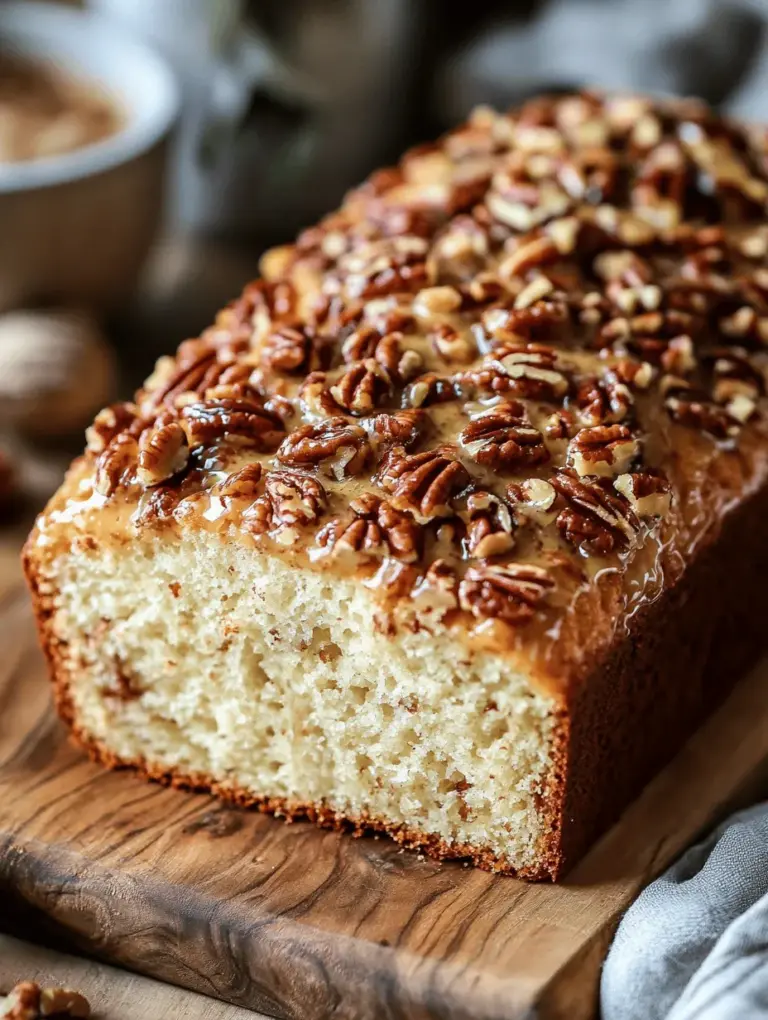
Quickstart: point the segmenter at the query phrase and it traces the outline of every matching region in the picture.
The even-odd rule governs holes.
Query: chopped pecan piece
[[[247,400],[231,400],[223,399],[191,403],[182,409],[182,424],[187,434],[190,447],[208,446],[226,437],[231,442],[246,445],[252,445],[265,452],[270,452],[277,448],[284,437],[284,426],[278,415],[256,402]]]
[[[35,982],[25,981],[19,983],[5,996],[0,995],[0,1020],[41,1020],[48,1017],[58,1017],[87,1018],[91,1016],[89,1001],[78,992],[68,988],[58,987],[42,987]]]
[[[514,310],[526,310],[542,301],[546,297],[553,292],[554,286],[547,276],[540,275],[536,275],[517,295],[514,302]]]
[[[178,422],[172,421],[167,424],[145,430],[140,437],[139,446],[138,465],[136,475],[139,482],[148,487],[156,485],[170,478],[185,468],[189,459],[189,446],[186,434]]]
[[[137,440],[130,434],[123,432],[117,434],[101,454],[97,462],[94,483],[95,490],[101,495],[106,497],[110,496],[122,485],[127,483],[133,479],[138,459],[139,450]]]
[[[664,517],[669,510],[671,501],[671,488],[669,482],[662,476],[648,472],[621,474],[614,482],[614,487],[621,495],[625,497],[638,517]]]
[[[615,364],[613,372],[619,383],[638,390],[646,390],[650,385],[655,375],[655,371],[652,365],[647,362],[640,362],[628,358],[624,358]]]
[[[544,443],[542,434],[527,421],[523,405],[516,400],[499,405],[478,416],[465,427],[459,437],[460,443],[470,456],[479,463],[489,465],[495,469],[525,467],[543,463],[549,459],[549,453]]]
[[[399,332],[391,332],[384,335],[376,346],[374,357],[387,371],[392,379],[404,382],[410,380],[423,369],[423,358],[417,351],[405,348],[403,334]]]
[[[277,457],[282,463],[292,466],[320,466],[338,479],[359,474],[365,465],[371,451],[366,431],[360,426],[351,423],[342,417],[333,417],[300,428],[290,434],[283,442],[277,452]]]
[[[684,364],[686,371],[695,366],[692,337],[699,334],[705,320],[686,312],[673,309],[667,311],[651,311],[629,317],[617,317],[606,323],[598,332],[598,340],[602,345],[611,347],[619,355],[633,355],[656,364],[663,363],[663,358]]]
[[[424,576],[419,579],[411,591],[411,598],[420,613],[434,613],[439,619],[448,612],[458,607],[458,585],[455,572],[449,564],[441,559],[437,559],[430,566]]]
[[[355,415],[362,415],[370,413],[387,397],[391,395],[393,387],[392,378],[386,368],[373,358],[368,358],[361,362],[353,363],[330,390],[333,399],[344,409]]]
[[[633,399],[629,387],[618,379],[611,371],[601,377],[591,376],[584,379],[578,384],[573,402],[578,409],[583,423],[590,425],[608,425],[624,421],[629,415],[633,405]]]
[[[408,563],[416,561],[419,557],[422,544],[422,530],[409,515],[395,509],[391,504],[372,493],[368,493],[350,502],[350,508],[354,515],[352,519],[344,518],[330,522],[318,534],[317,543],[332,551],[334,555],[355,552],[379,558],[389,555]]]
[[[417,317],[429,323],[435,319],[456,312],[462,305],[462,296],[455,287],[443,285],[422,289],[415,298],[413,304],[413,311]]]
[[[470,477],[463,465],[457,460],[455,448],[445,446],[432,450],[409,455],[400,447],[396,447],[387,455],[379,475],[380,484],[392,494],[391,502],[398,509],[412,511],[417,521],[424,523],[434,518],[449,516],[452,512],[450,504],[452,498],[469,483]]]
[[[547,416],[543,423],[543,433],[548,440],[555,441],[569,439],[578,429],[578,425],[575,414],[570,410],[562,408]]]
[[[486,564],[468,569],[459,586],[460,606],[478,618],[496,618],[511,624],[523,624],[530,620],[546,599],[548,590],[555,585],[547,570],[532,564],[509,563],[504,565]]]
[[[154,526],[167,524],[173,520],[175,512],[181,498],[181,492],[178,486],[161,486],[148,489],[141,500],[132,520],[137,526]]]
[[[719,439],[733,438],[739,431],[742,421],[731,415],[727,409],[711,401],[704,393],[689,385],[683,380],[665,377],[662,381],[665,398],[665,406],[671,418],[682,425],[702,430]]]
[[[410,383],[403,392],[402,399],[405,407],[420,408],[429,406],[434,404],[443,403],[458,399],[459,393],[456,381],[433,373],[427,373],[419,377]]]
[[[507,497],[514,510],[516,522],[520,524],[530,520],[544,526],[554,519],[555,514],[552,509],[557,497],[557,492],[551,483],[543,479],[532,478],[520,483],[511,483],[507,488]]]
[[[86,439],[88,451],[98,454],[102,453],[113,439],[120,433],[129,428],[137,420],[138,410],[133,404],[123,402],[111,405],[100,411],[96,416],[91,426],[86,429]]]
[[[503,278],[509,278],[524,274],[533,268],[558,259],[561,254],[553,239],[545,235],[537,236],[529,236],[521,239],[518,245],[498,266],[499,275]]]
[[[449,324],[443,323],[430,331],[430,340],[436,352],[447,362],[466,363],[470,362],[475,358],[477,353],[475,345],[468,340],[459,330]]]
[[[559,512],[556,521],[558,527],[567,541],[589,553],[608,554],[618,547],[629,545],[633,542],[639,528],[639,522],[628,501],[615,492],[608,480],[600,479],[583,480],[578,478],[573,471],[562,470],[550,479],[551,485],[556,489],[565,505]]]
[[[301,385],[298,392],[298,398],[306,416],[318,418],[337,416],[344,410],[334,398],[329,389],[327,377],[325,372],[313,372],[308,375]]]
[[[730,416],[741,423],[745,423],[755,412],[758,398],[765,394],[765,380],[763,375],[751,362],[747,351],[739,348],[735,349],[718,349],[713,352],[713,398],[715,402],[724,406]]]
[[[483,559],[504,554],[510,551],[514,545],[513,531],[514,525],[509,507],[499,498],[488,492],[471,493],[467,501],[467,511],[468,519],[465,543],[468,555],[475,558]]]
[[[663,369],[667,372],[682,375],[692,372],[697,367],[697,363],[694,352],[693,342],[688,335],[680,335],[669,340],[665,349],[660,356],[660,362]]]
[[[427,258],[427,269],[430,278],[441,283],[456,285],[471,281],[481,272],[487,261],[490,251],[490,241],[488,231],[472,216],[458,216],[448,224],[444,231],[436,236]]]
[[[528,231],[548,220],[561,217],[571,208],[572,200],[562,188],[552,180],[526,181],[520,173],[515,180],[514,170],[503,174],[497,174],[494,180],[494,189],[487,193],[485,204],[491,217],[499,223],[518,231]],[[520,133],[515,138],[520,145]]]
[[[612,476],[624,473],[639,453],[639,444],[628,427],[616,424],[597,426],[581,429],[569,443],[567,460],[568,466],[574,468],[579,476],[593,475]]]

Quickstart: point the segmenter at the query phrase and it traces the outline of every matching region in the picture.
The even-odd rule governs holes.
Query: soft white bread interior
[[[470,650],[445,630],[415,626],[390,637],[364,585],[302,568],[208,533],[189,530],[182,535],[139,533],[117,543],[75,539],[67,549],[47,557],[41,589],[51,601],[50,636],[57,650],[59,698],[66,700],[77,737],[112,763],[133,763],[154,777],[168,772],[246,801],[266,799],[281,813],[336,812],[386,828],[412,845],[420,843],[447,855],[469,852],[485,865],[523,872],[536,870],[549,835],[545,804],[556,706],[552,697],[535,689],[500,656]]]

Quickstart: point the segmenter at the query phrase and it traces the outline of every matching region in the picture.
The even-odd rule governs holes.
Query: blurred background
[[[697,95],[730,112],[755,120],[768,118],[768,4],[763,0],[433,0],[92,0],[87,2],[8,0],[0,5],[0,493],[42,492],[54,482],[94,408],[131,391],[158,355],[199,332],[255,272],[263,247],[286,240],[336,205],[349,187],[415,142],[435,136],[463,118],[479,102],[505,107],[536,92],[588,85]]]

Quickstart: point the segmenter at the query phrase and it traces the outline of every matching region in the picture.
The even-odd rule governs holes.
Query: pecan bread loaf
[[[338,212],[262,259],[262,275],[204,333],[161,361],[133,402],[106,408],[87,432],[87,449],[40,518],[25,550],[26,567],[60,712],[76,738],[98,760],[280,814],[381,831],[437,857],[466,856],[480,866],[536,879],[559,876],[720,699],[758,648],[766,609],[768,436],[764,411],[768,337],[767,133],[722,120],[698,103],[584,95],[537,100],[506,116],[482,109],[439,143],[418,148],[350,194]]]

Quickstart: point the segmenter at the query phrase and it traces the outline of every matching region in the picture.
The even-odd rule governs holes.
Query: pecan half
[[[567,541],[589,553],[608,554],[618,547],[629,545],[633,542],[639,528],[639,522],[627,500],[615,492],[608,481],[603,479],[581,480],[571,471],[564,470],[556,473],[550,480],[550,484],[556,489],[565,505],[559,512],[556,521],[558,527]]]
[[[330,550],[335,555],[353,552],[379,558],[391,556],[409,563],[419,559],[423,535],[422,530],[409,515],[395,509],[391,504],[372,493],[367,493],[350,502],[350,508],[355,517],[329,522],[317,536],[318,544]]]
[[[130,482],[133,478],[138,459],[139,450],[136,438],[124,432],[117,434],[99,457],[97,462],[94,483],[95,490],[102,496],[109,497],[122,485]]]
[[[531,269],[556,260],[560,257],[560,251],[552,238],[545,235],[538,236],[534,234],[520,238],[517,246],[499,265],[498,270],[500,277],[508,279],[515,276],[521,276]]]
[[[391,502],[397,509],[411,511],[419,522],[423,523],[437,517],[449,516],[452,512],[450,500],[469,483],[470,477],[463,465],[456,459],[455,448],[444,446],[433,450],[409,455],[400,447],[393,449],[384,461],[379,476],[379,483],[392,494]]]
[[[333,399],[344,409],[355,415],[369,414],[387,397],[392,393],[392,378],[387,370],[376,359],[371,358],[353,364],[330,389]]]
[[[465,545],[467,553],[471,557],[483,559],[504,554],[510,551],[514,545],[513,531],[514,525],[509,507],[499,498],[488,492],[471,493],[467,501],[467,514],[468,518]]]
[[[496,305],[489,308],[482,314],[481,321],[486,333],[499,344],[518,344],[526,340],[537,341],[556,339],[564,325],[568,322],[570,317],[566,303],[560,300],[539,300],[529,305],[525,304],[526,295],[523,293],[524,303],[513,308]]]
[[[469,568],[459,586],[459,595],[461,607],[479,618],[496,618],[515,625],[526,623],[531,619],[547,597],[548,590],[554,586],[554,582],[546,570],[531,564],[510,563],[503,565],[488,564]]]
[[[293,544],[299,537],[299,528],[316,522],[325,511],[327,504],[325,490],[317,479],[304,473],[286,470],[268,472],[264,481],[265,492],[243,512],[241,520],[246,530],[256,535],[272,533],[280,544]]]
[[[489,465],[495,469],[531,466],[548,461],[550,455],[544,443],[542,434],[527,421],[523,405],[516,400],[500,405],[478,416],[464,428],[459,437],[460,444],[477,463]]]
[[[371,452],[366,431],[360,426],[348,422],[345,418],[338,416],[302,427],[291,433],[283,442],[277,452],[277,457],[282,463],[293,466],[320,466],[337,479],[360,474]]]
[[[142,407],[157,407],[164,403],[171,406],[175,405],[176,398],[183,394],[196,393],[212,367],[216,370],[216,349],[202,340],[188,342],[191,346],[187,348],[183,343],[179,349],[176,359],[169,362],[161,358],[158,363],[155,373],[146,381],[143,391]]]
[[[604,476],[613,476],[624,473],[639,453],[639,444],[628,427],[616,424],[595,426],[581,429],[569,443],[567,458],[568,466],[574,468],[579,476],[595,475]]]
[[[252,462],[236,472],[230,474],[215,485],[211,491],[213,495],[223,498],[238,499],[255,499],[259,492],[259,484],[264,470],[259,462]]]
[[[284,325],[268,335],[262,348],[261,359],[265,367],[273,371],[289,374],[305,373],[329,367],[332,351],[332,342],[328,339],[312,335],[304,328]]]
[[[284,426],[278,415],[253,401],[223,399],[211,401],[194,402],[182,408],[182,423],[188,437],[190,447],[208,446],[226,437],[231,442],[253,446],[261,451],[270,452],[277,448],[284,437]]]
[[[396,331],[383,334],[371,326],[361,326],[347,338],[342,347],[342,352],[345,362],[353,364],[366,361],[372,358],[386,369],[392,379],[406,381],[413,378],[423,368],[423,359],[419,353],[405,348],[403,334]]]
[[[668,513],[671,502],[671,488],[669,482],[662,476],[648,472],[621,474],[614,482],[614,487],[628,502],[638,517],[663,517]]]
[[[511,392],[520,397],[544,401],[560,401],[569,390],[569,380],[560,368],[557,352],[552,348],[538,344],[507,344],[491,351],[478,371],[467,373],[466,380],[482,389]]]
[[[156,485],[168,479],[185,468],[189,459],[189,446],[186,434],[180,424],[172,421],[167,424],[145,430],[140,437],[139,446],[138,465],[136,473],[138,482],[148,487]]]
[[[411,447],[427,430],[429,422],[426,412],[417,408],[378,414],[364,420],[364,426],[370,431],[371,439],[376,446],[389,447],[397,445],[407,448]]]

